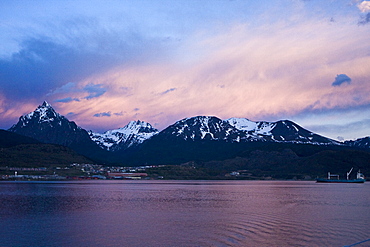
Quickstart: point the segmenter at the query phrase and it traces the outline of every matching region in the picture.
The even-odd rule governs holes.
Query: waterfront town
[[[71,180],[94,179],[151,179],[148,175],[145,171],[148,169],[161,166],[123,167],[107,166],[92,164],[79,164],[75,163],[68,166],[61,166],[46,168],[48,167],[0,167],[1,174],[0,177],[1,180]],[[152,179],[160,179],[160,176],[157,176]]]

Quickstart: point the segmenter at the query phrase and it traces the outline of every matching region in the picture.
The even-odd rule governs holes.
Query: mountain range
[[[104,163],[117,163],[133,165],[146,164],[179,164],[196,160],[204,162],[231,158],[239,155],[246,150],[252,150],[268,148],[303,146],[308,150],[322,150],[344,148],[370,150],[370,136],[353,141],[339,142],[312,132],[289,120],[282,120],[275,122],[256,122],[243,118],[231,118],[223,120],[214,116],[197,116],[180,120],[160,131],[148,123],[141,121],[133,121],[121,128],[100,133],[85,130],[55,111],[49,103],[43,102],[35,111],[20,117],[18,122],[11,127],[8,131],[32,138],[43,143],[57,144],[66,146],[91,159]]]
[[[369,147],[369,143],[364,143],[359,140],[352,142],[341,143],[308,131],[292,121],[287,120],[283,120],[275,122],[254,122],[244,118],[233,118],[222,120],[213,116],[197,116],[180,120],[161,131],[156,129],[150,124],[139,120],[130,122],[125,126],[121,128],[100,133],[85,130],[55,111],[52,106],[45,101],[42,105],[38,106],[36,110],[26,115],[20,117],[18,122],[9,129],[9,131],[33,138],[44,143],[54,143],[70,147],[79,152],[84,152],[87,146],[91,151],[96,151],[98,146],[101,150],[113,152],[124,150],[139,145],[157,135],[165,139],[180,139],[194,141],[204,140],[213,141],[236,142],[252,142],[256,141],[265,142],[275,142],[306,143],[318,145],[347,145],[363,147]]]

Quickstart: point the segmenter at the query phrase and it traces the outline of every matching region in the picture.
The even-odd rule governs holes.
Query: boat
[[[317,177],[316,182],[323,183],[363,183],[366,181],[365,177],[360,171],[360,170],[357,172],[356,179],[349,179],[349,177],[353,169],[353,166],[349,172],[347,172],[347,178],[345,179],[340,179],[338,174],[330,174],[332,173],[328,172],[328,177],[326,178],[318,178]]]

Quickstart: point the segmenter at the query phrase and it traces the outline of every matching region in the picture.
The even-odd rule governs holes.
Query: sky
[[[58,112],[85,129],[101,132],[125,126],[129,121],[142,120],[161,130],[181,119],[201,115],[216,116],[224,120],[233,117],[247,118],[253,121],[276,121],[286,119],[291,120],[311,131],[338,140],[352,140],[370,135],[370,1],[358,0],[279,0],[263,1],[241,0],[137,0],[133,1],[117,0],[100,1],[92,0],[2,0],[0,7],[0,128],[7,129],[17,122],[19,117],[33,111],[46,100]]]

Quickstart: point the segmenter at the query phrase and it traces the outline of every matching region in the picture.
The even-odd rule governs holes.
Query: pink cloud
[[[58,94],[48,96],[55,99],[76,98],[81,100],[64,103],[55,103],[57,109],[63,114],[74,111],[73,120],[83,127],[90,129],[109,129],[121,127],[130,121],[139,119],[154,124],[161,129],[182,118],[200,115],[215,115],[222,118],[237,117],[245,117],[255,120],[273,120],[301,113],[309,108],[313,110],[342,108],[370,103],[370,89],[368,85],[370,74],[370,58],[365,51],[369,50],[368,33],[364,31],[368,27],[361,27],[345,24],[332,23],[321,20],[304,20],[296,23],[278,23],[257,28],[246,25],[237,25],[231,28],[223,29],[218,33],[197,33],[187,39],[173,56],[153,63],[125,65],[74,83],[77,90],[56,90]],[[352,84],[333,88],[331,84],[336,74],[350,74]],[[99,97],[86,99],[86,93],[82,89],[89,85],[99,85]],[[121,113],[99,118],[93,116],[103,112]]]
[[[364,42],[365,34],[359,33],[350,25],[333,28],[330,23],[308,21],[295,25],[277,24],[273,26],[251,29],[246,25],[241,25],[215,36],[197,36],[197,40],[188,41],[182,51],[178,51],[177,62],[170,61],[159,64],[116,68],[104,74],[84,80],[81,85],[97,84],[106,89],[105,94],[86,103],[82,102],[70,102],[68,108],[78,109],[81,113],[76,121],[82,124],[92,126],[105,125],[109,127],[120,127],[139,116],[142,120],[160,124],[159,129],[180,118],[198,115],[216,115],[223,118],[236,116],[254,119],[270,118],[281,115],[295,115],[311,106],[315,109],[327,109],[369,103],[370,90],[363,78],[370,78],[370,57],[360,51],[369,49],[369,43]],[[349,87],[339,89],[330,87],[334,75],[344,72],[350,74],[353,82]],[[108,123],[102,118],[91,123],[92,116],[98,112],[126,112],[122,115],[109,117]],[[182,61],[181,54],[186,55],[187,50],[201,50],[204,46],[204,52]],[[363,96],[359,102],[352,99],[360,90]],[[127,88],[131,90],[127,96]],[[141,111],[134,111],[137,107]]]

